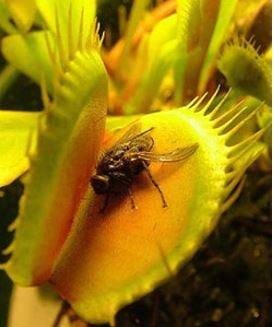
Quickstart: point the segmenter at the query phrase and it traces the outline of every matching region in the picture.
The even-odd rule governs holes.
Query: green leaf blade
[[[2,153],[0,161],[0,187],[8,185],[25,172],[29,166],[29,162],[27,152],[30,151],[31,141],[33,138],[37,125],[37,123],[40,113],[31,112],[31,113],[15,111],[8,111],[0,110],[0,152]]]

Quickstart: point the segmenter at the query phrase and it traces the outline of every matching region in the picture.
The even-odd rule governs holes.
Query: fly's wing
[[[141,124],[137,122],[130,127],[126,133],[121,136],[117,141],[115,145],[116,145],[130,141],[133,138],[137,136],[141,129]]]
[[[147,152],[143,151],[138,153],[138,159],[149,160],[147,161],[158,162],[177,162],[186,160],[188,158],[195,153],[199,145],[196,143],[194,144],[186,147],[178,148],[170,152],[164,153],[159,153]]]
[[[133,142],[137,142],[139,138],[141,138],[147,134],[148,134],[155,128],[153,127],[148,129],[143,132],[140,132],[141,128],[141,124],[138,122],[137,122],[129,128],[129,129],[125,134],[121,136],[110,150],[113,150],[120,146],[122,144],[126,144],[130,146]]]
[[[134,147],[134,143],[138,142],[141,137],[150,132],[153,128],[153,127],[143,132],[140,132],[141,128],[141,126],[140,122],[137,122],[131,126],[116,142],[113,146],[104,151],[101,155],[96,167],[97,172],[99,175],[99,172],[103,170],[105,163],[111,158],[122,150],[126,149],[127,158],[132,157],[132,161],[133,160],[139,159],[136,157],[136,151],[133,151]],[[153,145],[153,140],[151,137],[152,142],[150,147],[145,147],[145,149],[150,149]],[[124,154],[120,156],[121,161],[123,159],[125,154]],[[135,158],[133,158],[133,154],[135,154]],[[131,148],[132,145],[132,150]]]
[[[141,124],[139,123],[135,123],[118,139],[112,147],[108,148],[104,153],[102,157],[107,156],[111,153],[115,152],[117,149],[124,145],[129,143],[131,139],[133,139],[140,132]]]

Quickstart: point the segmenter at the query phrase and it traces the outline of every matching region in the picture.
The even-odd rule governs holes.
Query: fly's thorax
[[[131,143],[131,148],[136,148],[136,151],[151,151],[152,148],[154,144],[154,141],[152,137],[147,135],[145,135],[137,139]]]

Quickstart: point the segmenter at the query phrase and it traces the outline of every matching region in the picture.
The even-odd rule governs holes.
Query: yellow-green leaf
[[[4,0],[0,0],[0,26],[5,32],[10,34],[17,33],[17,29],[15,27],[10,21],[10,14]]]
[[[29,30],[34,20],[36,11],[36,7],[35,0],[5,0],[7,6],[10,12],[12,17],[16,23],[19,29],[25,32]]]
[[[46,80],[48,90],[52,93],[52,71],[53,69],[50,63],[49,53],[47,47],[45,35],[45,32],[34,32],[23,36],[19,34],[8,36],[3,39],[2,44],[2,51],[4,56],[12,65],[25,74],[31,78],[40,85],[42,78]],[[51,41],[51,34],[47,34]]]
[[[24,173],[29,168],[29,162],[27,154],[28,150],[30,152],[35,142],[35,130],[36,132],[38,118],[40,113],[29,112],[31,113],[24,112],[1,110],[0,113],[0,151],[1,155],[0,160],[0,187],[7,185]]]

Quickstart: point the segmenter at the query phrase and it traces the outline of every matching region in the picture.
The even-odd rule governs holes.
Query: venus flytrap
[[[55,76],[53,100],[49,101],[44,90],[45,111],[38,121],[37,142],[37,151],[28,155],[31,167],[25,182],[25,192],[20,205],[20,213],[16,223],[18,227],[14,243],[10,248],[13,252],[12,258],[7,264],[6,268],[13,280],[22,285],[28,285],[39,284],[47,280],[51,273],[54,262],[65,239],[75,211],[81,198],[87,187],[91,171],[95,165],[96,157],[104,129],[104,122],[106,113],[107,83],[105,71],[98,53],[98,48],[100,44],[97,33],[91,25],[87,39],[83,39],[81,28],[74,52],[61,39],[61,33],[57,25],[57,42],[60,61],[64,64],[59,67],[56,55],[51,57]],[[50,235],[50,239],[42,237],[45,233]],[[55,206],[62,206],[62,214]],[[78,24],[82,27],[82,18]],[[52,230],[52,221],[56,226]]]
[[[271,105],[272,95],[272,77],[271,68],[264,58],[259,55],[255,47],[255,41],[253,40],[248,41],[241,37],[234,37],[231,41],[226,44],[218,61],[218,67],[225,76],[230,86],[237,92],[242,95],[249,95],[255,97],[269,105]]]
[[[132,187],[138,208],[132,211],[128,197],[112,197],[108,208],[103,215],[98,212],[103,200],[88,190],[87,200],[81,206],[67,242],[56,264],[51,281],[61,294],[72,306],[77,313],[86,320],[94,323],[113,322],[116,313],[120,308],[152,290],[161,282],[177,271],[181,265],[189,259],[215,226],[221,213],[229,208],[238,196],[243,184],[243,177],[247,168],[262,152],[265,146],[258,143],[265,130],[259,130],[248,138],[235,144],[230,139],[251,119],[255,112],[247,114],[248,107],[234,106],[221,115],[222,106],[225,102],[225,98],[218,100],[218,104],[211,108],[217,92],[205,105],[201,105],[202,99],[189,107],[144,116],[139,120],[143,130],[154,127],[152,134],[158,152],[165,152],[175,147],[180,147],[197,142],[200,148],[186,161],[182,163],[165,164],[151,163],[151,172],[159,183],[168,203],[168,208],[163,209],[159,195],[144,177],[140,177]],[[234,113],[239,111],[247,117],[235,125]],[[110,138],[105,147],[110,147],[126,131],[122,130],[114,139]]]
[[[40,0],[35,2],[36,22],[38,30],[27,32],[19,29],[14,31],[7,31],[9,35],[5,36],[1,45],[2,52],[5,59],[20,71],[28,76],[37,83],[41,83],[42,74],[46,80],[46,86],[49,93],[53,92],[52,80],[53,76],[52,63],[50,58],[45,34],[48,34],[47,38],[56,43],[57,32],[56,15],[58,19],[59,30],[62,36],[70,43],[76,45],[80,28],[79,23],[82,19],[83,28],[81,37],[83,40],[87,38],[89,32],[88,27],[95,18],[96,5],[96,1],[81,0],[73,3],[69,0],[61,0],[63,1],[52,0],[48,1]],[[27,8],[34,5],[34,0],[25,0],[15,2],[13,4],[14,11],[10,11],[11,18],[17,21],[16,13],[20,13],[23,22],[19,24],[19,28],[25,20],[28,25],[34,21],[28,10],[22,11],[21,6]],[[68,26],[77,26],[77,28],[68,28]],[[82,15],[84,7],[85,15]],[[71,15],[67,14],[70,9]]]
[[[29,169],[24,179],[25,191],[20,203],[20,214],[10,228],[15,231],[14,241],[5,253],[12,256],[3,267],[14,282],[23,286],[38,285],[49,281],[81,318],[91,323],[114,322],[118,309],[146,294],[176,273],[182,265],[190,259],[217,224],[219,217],[237,198],[243,186],[246,170],[267,148],[261,141],[270,124],[269,117],[260,120],[260,125],[251,129],[247,127],[261,111],[261,105],[250,107],[235,96],[244,92],[238,85],[226,94],[216,84],[212,70],[221,41],[233,11],[226,11],[226,1],[207,1],[201,2],[215,8],[214,15],[207,18],[206,7],[202,9],[203,18],[198,10],[200,2],[178,1],[178,11],[175,15],[174,1],[166,1],[151,13],[152,23],[148,29],[133,33],[144,7],[136,2],[125,46],[103,56],[111,81],[111,97],[107,92],[107,75],[99,53],[102,42],[94,25],[87,17],[93,16],[95,4],[84,0],[77,7],[62,0],[56,10],[52,4],[56,2],[39,0],[36,7],[47,23],[48,31],[8,36],[3,43],[3,51],[6,57],[20,69],[41,84],[44,112],[30,116],[22,130],[20,149],[8,149],[18,160],[17,168],[12,171],[10,161],[4,162],[6,171],[2,180],[7,183]],[[127,195],[111,196],[108,208],[103,214],[99,212],[104,200],[95,194],[89,184],[100,152],[110,148],[137,121],[143,131],[153,127],[151,134],[155,142],[154,151],[160,154],[198,142],[199,148],[187,161],[168,164],[150,163],[151,173],[160,186],[169,205],[163,209],[159,194],[143,173],[133,182],[133,193],[139,209],[133,210]],[[160,101],[159,91],[171,77],[171,99]],[[193,99],[189,105],[182,106],[189,96],[187,88],[195,95],[202,93],[211,78],[210,93]],[[193,18],[204,23],[205,30],[199,32],[197,24],[191,25],[189,20]],[[123,115],[106,117],[108,97],[110,112]],[[35,146],[31,145],[30,132],[38,136]],[[22,52],[22,58],[12,51],[16,45]],[[224,25],[220,23],[220,14],[226,12]],[[183,10],[184,3],[189,4],[191,14]],[[188,40],[188,48],[182,48],[182,40]],[[42,77],[39,69],[42,62],[45,68]],[[158,109],[158,113],[144,114],[152,109]],[[210,19],[210,28],[206,31],[206,19]],[[34,60],[33,67],[28,67],[28,60]],[[161,33],[166,31],[161,45]],[[134,73],[127,74],[131,66]],[[104,135],[105,118],[107,131]],[[135,116],[124,116],[130,112]]]

